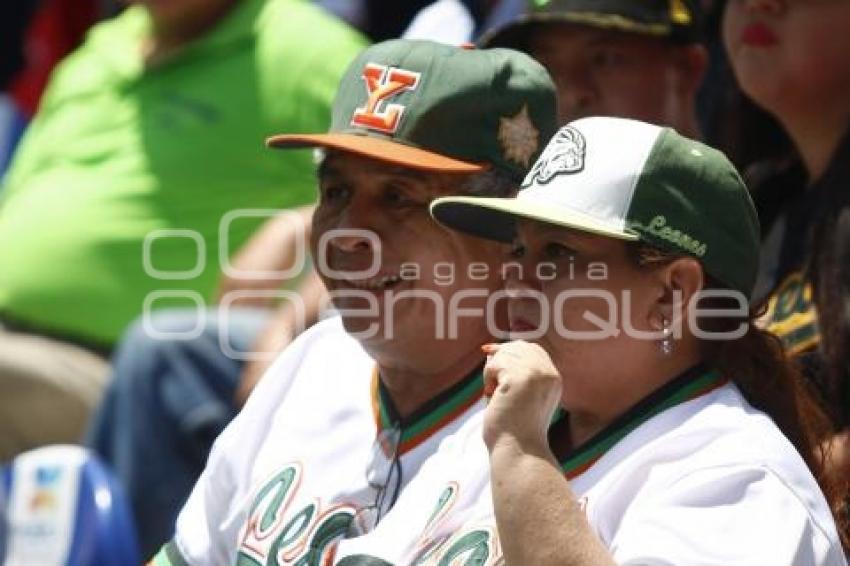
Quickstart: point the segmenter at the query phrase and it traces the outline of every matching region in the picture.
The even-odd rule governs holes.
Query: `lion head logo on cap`
[[[584,136],[575,128],[571,126],[567,126],[560,129],[548,145],[525,179],[523,186],[527,186],[534,183],[545,184],[549,182],[555,177],[562,174],[573,174],[582,171],[584,167],[586,145]]]

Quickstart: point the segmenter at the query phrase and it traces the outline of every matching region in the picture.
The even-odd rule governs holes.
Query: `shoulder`
[[[134,5],[126,8],[114,17],[95,24],[88,31],[81,49],[86,49],[93,46],[100,47],[111,45],[126,47],[131,44],[136,44],[149,33],[151,24],[150,19],[145,9],[139,5]]]
[[[676,482],[677,478],[706,470],[742,469],[749,468],[769,471],[778,478],[784,478],[789,485],[799,484],[817,490],[816,484],[804,461],[795,448],[766,414],[752,407],[733,384],[728,384],[701,400],[697,400],[692,407],[682,406],[672,417],[678,420],[648,443],[643,457],[668,471],[667,483]]]
[[[55,98],[68,91],[85,93],[94,92],[122,76],[133,74],[141,68],[138,48],[150,29],[150,19],[142,6],[130,6],[115,17],[96,24],[87,32],[84,42],[60,62],[51,74],[49,82],[41,104],[41,108],[49,106]]]
[[[286,50],[290,60],[294,54],[302,59],[313,53],[335,54],[333,60],[344,59],[345,64],[366,45],[366,40],[360,33],[343,21],[312,3],[301,0],[269,0],[260,14],[257,23],[257,34],[263,41],[276,48]],[[276,63],[280,65],[279,59]]]
[[[339,317],[334,317],[317,323],[299,335],[273,362],[252,392],[241,411],[216,440],[220,452],[242,454],[259,450],[263,439],[269,434],[277,417],[300,398],[321,395],[326,391],[342,391],[343,395],[332,396],[340,402],[347,402],[344,392],[355,390],[370,378],[374,362],[362,348],[358,342],[345,332]],[[351,379],[352,375],[358,375],[362,379]]]
[[[793,479],[765,465],[750,463],[725,463],[687,471],[668,484],[661,484],[632,501],[620,518],[611,516],[598,522],[618,563],[641,563],[649,557],[664,563],[745,564],[761,563],[779,565],[844,565],[843,554],[836,530],[825,504],[814,502],[818,494],[816,487],[795,485]]]
[[[301,374],[319,372],[325,375],[336,375],[336,370],[343,372],[353,370],[359,366],[371,367],[374,363],[358,342],[346,332],[339,316],[334,316],[317,323],[302,333],[281,353],[270,367],[246,405],[246,410],[253,404],[276,403],[289,388],[289,384]]]
[[[282,128],[290,133],[324,131],[330,122],[330,110],[340,79],[350,63],[366,45],[366,41],[353,27],[309,2],[301,0],[269,0],[257,20],[255,55],[258,74],[260,96],[272,128],[268,133],[278,133]],[[310,155],[300,152],[293,155]]]
[[[202,474],[178,519],[174,545],[181,555],[200,563],[225,563],[234,555],[237,536],[246,519],[245,501],[256,487],[257,474],[279,455],[292,453],[296,442],[315,442],[315,436],[300,437],[304,432],[283,427],[282,415],[297,418],[299,414],[316,422],[318,414],[326,418],[331,405],[311,413],[308,407],[316,405],[317,399],[328,399],[338,408],[348,410],[353,407],[370,412],[368,389],[362,386],[368,381],[374,363],[356,341],[345,332],[338,316],[318,323],[303,333],[280,355],[254,390],[243,408],[216,440]]]
[[[690,542],[681,548],[702,548],[727,538],[731,549],[740,541],[742,553],[746,542],[754,551],[765,552],[774,545],[775,556],[793,556],[796,550],[785,548],[790,554],[780,552],[774,540],[778,537],[789,545],[798,545],[801,555],[834,556],[840,546],[829,508],[816,482],[801,457],[768,416],[750,407],[735,386],[728,385],[707,396],[698,406],[678,408],[677,422],[656,436],[643,436],[638,448],[623,457],[587,494],[589,511],[604,540],[634,549],[646,549],[640,539],[652,538],[655,529],[670,533]],[[730,562],[741,563],[742,556],[730,554]],[[801,563],[832,563],[805,560]]]

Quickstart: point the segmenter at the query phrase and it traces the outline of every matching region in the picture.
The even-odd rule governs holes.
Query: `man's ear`
[[[709,58],[707,50],[703,45],[696,43],[677,47],[673,51],[673,62],[678,72],[679,77],[678,86],[688,96],[694,96],[701,85],[708,67]]]
[[[657,270],[656,275],[660,291],[652,312],[651,326],[657,330],[661,330],[666,323],[672,325],[687,322],[687,313],[692,301],[697,298],[699,292],[703,289],[705,282],[703,268],[695,258],[683,257],[675,260]]]

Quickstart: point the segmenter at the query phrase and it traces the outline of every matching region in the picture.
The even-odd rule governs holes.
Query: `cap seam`
[[[662,137],[668,130],[667,128],[659,128],[656,136],[650,149],[645,155],[638,170],[634,173],[629,195],[623,215],[624,221],[624,229],[632,230],[630,223],[634,220],[631,215],[633,205],[637,191],[639,182],[643,176],[643,173],[650,158],[656,150]],[[644,239],[642,234],[638,233],[641,240]]]

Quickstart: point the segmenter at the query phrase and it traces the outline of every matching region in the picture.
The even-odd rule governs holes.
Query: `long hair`
[[[814,300],[818,316],[818,324],[821,338],[820,347],[822,374],[820,378],[830,414],[837,430],[850,426],[850,407],[846,406],[850,398],[850,193],[845,186],[834,186],[831,182],[820,187],[816,196],[819,201],[814,217],[817,221],[809,244],[810,258],[807,277],[813,284]],[[850,182],[850,171],[848,171],[844,182]]]
[[[843,151],[833,158],[833,164],[825,175],[813,188],[812,198],[816,200],[813,217],[814,223],[808,244],[809,262],[807,268],[807,278],[812,284],[820,337],[819,348],[815,355],[816,365],[816,380],[820,390],[820,399],[831,420],[833,434],[850,427],[850,192],[845,184],[850,180],[850,166],[847,162],[847,152]],[[844,500],[840,515],[836,515],[845,548],[850,550],[850,493],[850,480],[842,479],[842,485],[838,486]],[[850,142],[846,137],[841,146],[846,147]]]
[[[786,356],[781,340],[758,326],[757,320],[763,313],[763,308],[759,310],[750,309],[745,316],[710,317],[700,321],[700,329],[709,332],[731,332],[746,323],[746,332],[741,338],[703,342],[704,361],[721,372],[733,381],[749,404],[768,415],[799,452],[823,491],[833,513],[845,549],[850,541],[850,523],[843,505],[847,494],[846,486],[833,484],[824,472],[825,453],[821,446],[832,430],[830,419],[822,409],[811,389],[803,379],[798,366]],[[640,266],[655,266],[670,262],[682,256],[642,244],[632,245],[634,261]],[[711,296],[702,300],[700,307],[733,312],[739,306],[733,298]],[[727,287],[707,276],[705,288],[721,290]]]

